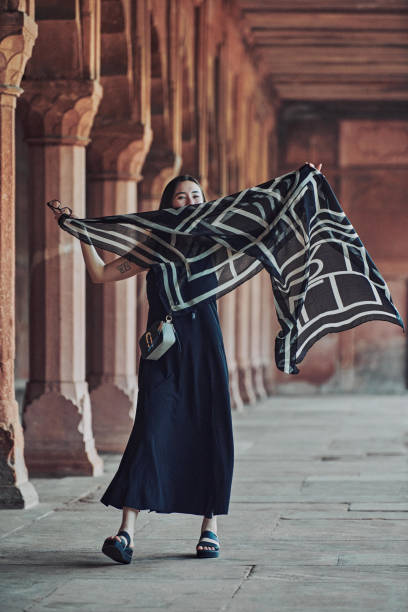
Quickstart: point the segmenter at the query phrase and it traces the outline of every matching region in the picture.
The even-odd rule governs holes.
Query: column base
[[[38,496],[34,487],[28,480],[28,475],[26,465],[24,459],[24,443],[22,427],[18,417],[18,403],[14,400],[2,400],[0,403],[0,411],[2,415],[2,422],[0,426],[0,509],[25,509],[37,505],[38,501]]]
[[[94,433],[96,447],[98,451],[116,453],[123,453],[130,435],[133,425],[135,416],[137,396],[137,382],[136,377],[131,381],[127,381],[128,383],[125,388],[121,384],[107,383],[102,383],[91,391],[90,395],[92,410],[93,433]]]
[[[239,412],[243,410],[244,404],[241,397],[239,387],[239,382],[238,371],[236,367],[233,370],[229,371],[229,388],[231,405],[231,409]]]
[[[39,501],[37,492],[32,484],[28,480],[19,484],[0,484],[0,509],[27,509],[37,505]]]
[[[100,476],[103,472],[103,462],[96,450],[92,430],[90,401],[86,382],[74,383],[42,383],[30,382],[27,386],[27,398],[24,413],[25,447],[25,457],[30,476],[48,476],[56,477],[72,475]],[[42,387],[45,392],[38,396],[36,392]],[[56,386],[60,387],[58,391],[48,389]],[[32,402],[29,398],[36,397]]]
[[[256,403],[256,396],[253,388],[252,381],[252,371],[251,366],[248,365],[247,367],[238,367],[238,375],[240,395],[244,404],[252,405]]]
[[[270,396],[276,394],[276,389],[275,376],[276,366],[273,362],[262,365],[263,377],[263,382],[264,386],[267,396]]]
[[[254,392],[258,401],[266,397],[266,392],[263,381],[263,372],[262,365],[260,364],[252,367],[252,375]]]

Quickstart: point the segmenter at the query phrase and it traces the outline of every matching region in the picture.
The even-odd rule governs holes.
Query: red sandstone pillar
[[[262,305],[260,322],[261,326],[260,341],[261,339],[261,363],[263,379],[263,384],[265,391],[268,396],[273,394],[275,390],[275,375],[276,367],[274,355],[274,351],[275,339],[273,333],[273,321],[276,317],[275,312],[275,308],[270,277],[266,271],[262,271],[260,275],[261,277],[261,301]]]
[[[253,385],[250,357],[250,319],[251,297],[251,282],[247,281],[241,285],[236,290],[236,352],[237,358],[239,387],[241,398],[245,404],[253,404],[257,401]]]
[[[24,413],[27,463],[31,473],[38,475],[100,475],[103,470],[103,462],[96,452],[92,430],[90,401],[85,374],[85,267],[79,241],[60,229],[53,215],[43,203],[55,198],[72,207],[76,215],[85,217],[85,147],[101,95],[101,86],[95,81],[61,81],[29,81],[25,83],[24,107],[27,111],[26,122],[31,153],[32,198],[31,235],[30,348],[30,380],[27,384]]]
[[[278,372],[275,359],[275,341],[277,330],[277,322],[275,302],[271,282],[271,278],[268,272],[265,271],[261,273],[263,277],[262,290],[262,310],[261,314],[262,324],[261,338],[263,347],[262,352],[263,376],[264,387],[268,396],[276,393],[276,379]],[[277,175],[277,133],[275,117],[277,110],[277,102],[274,100],[275,113],[269,113],[264,126],[263,151],[261,156],[263,161],[261,182],[266,177],[270,178]]]
[[[87,295],[88,317],[88,377],[91,393],[93,428],[97,449],[109,452],[123,452],[134,419],[138,389],[136,371],[137,339],[142,332],[137,329],[137,289],[144,285],[144,275],[121,281],[96,285],[89,281]],[[128,125],[128,136],[116,130],[114,138],[110,138],[108,133],[98,130],[89,149],[88,216],[103,216],[137,212],[137,182],[140,178],[140,171],[151,142],[151,130],[140,134],[140,139],[132,140],[137,134],[136,126]],[[103,252],[104,261],[115,259],[116,255]]]
[[[142,182],[140,184],[140,194],[138,210],[141,212],[158,209],[162,192],[168,182],[173,178],[179,174],[181,166],[181,158],[173,152],[169,151],[159,156],[158,152],[153,150],[148,156],[145,164]],[[145,331],[146,327],[148,311],[148,305],[146,293],[145,275],[142,276],[138,284],[137,295],[137,327],[141,334]],[[139,363],[140,353],[139,346],[137,346],[137,360]]]
[[[239,411],[243,409],[243,402],[240,394],[238,370],[236,358],[236,339],[235,320],[236,298],[236,291],[228,293],[218,300],[218,307],[220,323],[222,329],[224,345],[227,358],[229,377],[229,387],[231,403],[231,409]]]
[[[266,395],[263,378],[262,357],[262,338],[261,334],[262,330],[262,278],[260,272],[250,280],[251,290],[251,308],[250,331],[250,344],[251,360],[253,387],[257,399],[263,399]]]
[[[236,357],[236,303],[237,295],[235,290],[226,294],[218,300],[218,310],[224,345],[226,354],[229,377],[229,390],[232,410],[240,411],[243,407],[243,402],[240,394],[238,368]],[[214,194],[214,199],[219,195],[226,195],[232,192],[233,188],[229,181],[228,170],[229,163],[226,136],[224,142],[219,140],[217,145],[219,153],[219,176],[220,194]],[[221,133],[225,135],[226,125],[222,123]],[[227,98],[224,91],[225,100]]]
[[[37,493],[29,481],[24,458],[24,441],[14,389],[15,327],[15,142],[15,115],[16,99],[23,92],[19,87],[26,63],[31,55],[33,44],[37,34],[37,25],[24,12],[0,12],[0,24],[2,35],[7,34],[0,42],[0,56],[2,60],[0,68],[0,250],[0,508],[27,508],[38,503]]]

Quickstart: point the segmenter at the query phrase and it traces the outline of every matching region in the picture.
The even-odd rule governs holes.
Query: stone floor
[[[199,517],[142,512],[138,518],[133,563],[126,566],[113,563],[99,551],[104,537],[117,531],[120,512],[98,502],[121,457],[105,454],[106,474],[96,478],[34,479],[42,503],[28,511],[0,511],[0,607],[3,612],[75,610],[97,612],[124,610],[219,611],[318,612],[355,611],[408,612],[408,486],[407,469],[408,396],[344,396],[340,397],[273,398],[234,416],[236,458],[230,515],[218,518],[222,551],[219,559],[197,560],[193,554],[200,527]]]

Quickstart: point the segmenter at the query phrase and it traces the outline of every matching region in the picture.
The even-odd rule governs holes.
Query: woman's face
[[[197,183],[187,180],[177,183],[174,193],[172,201],[172,207],[179,208],[187,205],[203,203],[204,201],[202,193],[200,187]]]

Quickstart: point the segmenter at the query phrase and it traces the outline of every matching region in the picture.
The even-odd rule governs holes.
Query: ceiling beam
[[[376,30],[380,32],[384,30],[408,30],[408,12],[405,14],[389,14],[369,13],[363,14],[351,12],[333,12],[327,13],[299,12],[288,12],[260,11],[258,12],[244,12],[245,18],[251,28],[278,30],[283,29],[302,30],[306,29],[323,30],[327,29],[334,30]]]
[[[248,46],[252,51],[255,62],[267,91],[275,91],[284,100],[359,100],[406,101],[408,88],[408,0],[343,0],[339,5],[338,0],[292,0],[286,3],[279,0],[234,0],[244,22]]]
[[[391,83],[378,81],[369,83],[359,82],[361,83],[335,83],[321,79],[301,83],[293,80],[281,81],[273,79],[272,84],[282,101],[288,101],[292,100],[303,101],[328,101],[345,100],[349,101],[358,100],[387,100],[391,101],[395,100],[408,101],[408,83],[406,79],[396,82]]]
[[[331,11],[336,12],[352,11],[358,13],[383,11],[388,13],[394,11],[407,11],[408,9],[406,0],[344,0],[340,3],[336,0],[290,0],[290,2],[282,2],[282,0],[237,0],[240,9],[246,12],[264,10],[284,12],[316,11],[323,12]]]
[[[252,35],[255,46],[259,46],[266,45],[271,47],[276,45],[295,46],[321,46],[319,45],[358,47],[372,46],[403,47],[408,51],[408,30],[398,30],[368,31],[364,29],[351,31],[346,29],[331,30],[313,29],[306,30],[280,29],[253,29]]]

